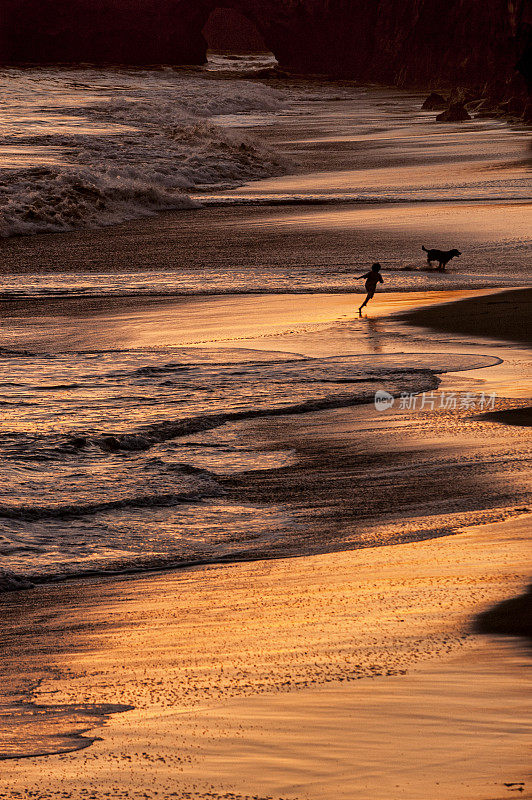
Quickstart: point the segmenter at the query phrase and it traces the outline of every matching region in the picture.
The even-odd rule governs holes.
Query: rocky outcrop
[[[519,95],[532,86],[532,10],[530,0],[323,0],[2,0],[0,48],[3,62],[171,63],[175,64],[202,63],[207,48],[201,32],[214,8],[233,8],[253,22],[283,69],[298,73],[314,73],[408,86],[430,86],[437,88],[464,86],[486,87],[500,98]]]
[[[443,122],[453,122],[469,120],[472,118],[462,102],[456,102],[450,104],[449,108],[436,116],[436,121]]]
[[[432,111],[433,110],[442,110],[448,108],[448,102],[440,93],[432,92],[426,99],[423,103],[421,107],[422,110]]]
[[[206,20],[203,7],[199,3],[170,0],[1,0],[0,26],[3,30],[0,59],[5,63],[79,63],[116,64],[202,64],[205,57],[205,42],[201,31]]]

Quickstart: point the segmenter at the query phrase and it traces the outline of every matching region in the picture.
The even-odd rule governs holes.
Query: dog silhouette
[[[428,249],[422,246],[422,250],[427,253],[427,261],[429,265],[436,261],[438,262],[438,269],[444,270],[448,262],[452,260],[454,257],[461,256],[461,251],[454,249],[448,251],[444,251],[437,249]]]

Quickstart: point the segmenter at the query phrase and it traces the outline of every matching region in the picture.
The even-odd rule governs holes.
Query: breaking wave
[[[281,106],[281,95],[268,87],[243,81],[221,81],[162,72],[122,74],[91,71],[86,88],[67,71],[41,71],[28,75],[11,70],[0,75],[0,88],[6,89],[7,105],[15,124],[0,126],[0,153],[3,158],[0,193],[0,236],[66,231],[84,227],[95,228],[147,216],[163,210],[198,207],[199,203],[187,194],[194,190],[219,190],[238,186],[246,181],[282,173],[286,169],[281,159],[245,134],[216,123],[216,116],[240,115],[252,112],[273,112]],[[39,100],[43,103],[38,124],[24,124],[24,115],[34,114]],[[52,105],[52,83],[57,93],[57,82],[65,89],[61,104]]]

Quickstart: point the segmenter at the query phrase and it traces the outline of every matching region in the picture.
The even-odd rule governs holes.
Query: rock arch
[[[201,64],[205,61],[206,43],[201,31],[214,7],[230,7],[252,20],[282,68],[300,73],[314,73],[404,85],[435,86],[487,86],[499,94],[525,90],[523,78],[518,78],[517,63],[530,80],[530,0],[348,0],[1,0],[0,21],[0,61],[5,62],[76,62],[138,64]]]
[[[203,29],[202,33],[207,42],[209,49],[231,51],[235,53],[265,52],[267,48],[263,38],[254,23],[246,16],[233,8],[218,6],[211,11],[206,24]]]

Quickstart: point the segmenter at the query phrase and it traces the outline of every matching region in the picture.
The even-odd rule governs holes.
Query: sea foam
[[[281,106],[281,94],[265,85],[242,81],[221,81],[167,72],[108,73],[104,72],[36,71],[28,73],[11,70],[0,75],[0,88],[6,88],[6,122],[0,124],[0,151],[3,163],[0,191],[0,236],[100,227],[153,214],[161,210],[198,206],[188,193],[194,190],[212,190],[235,187],[250,180],[284,172],[283,162],[277,156],[245,134],[227,126],[227,115],[240,115],[250,112],[273,112]],[[223,114],[225,125],[216,124],[216,116]]]

